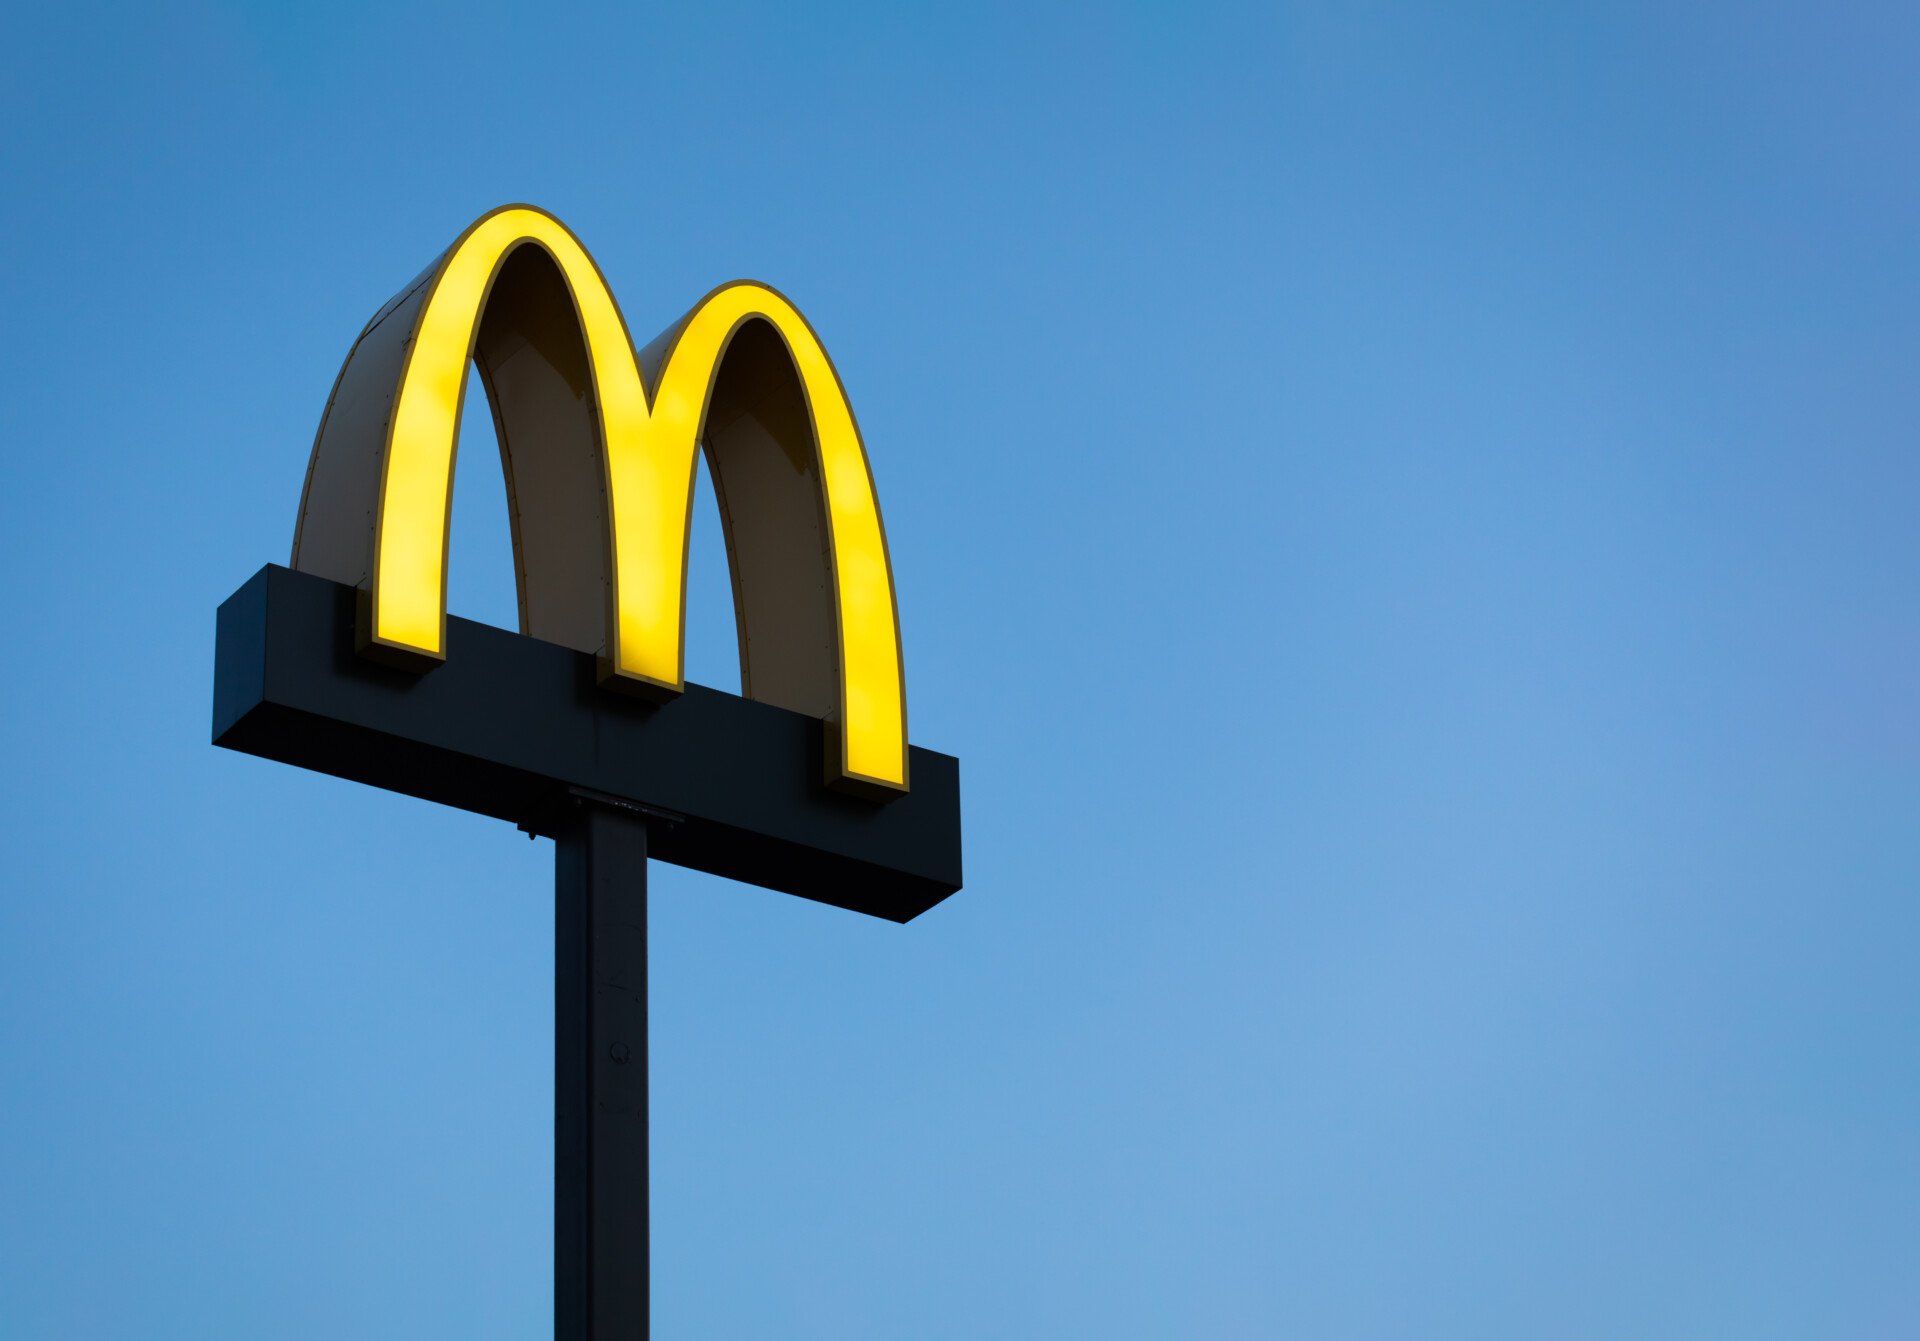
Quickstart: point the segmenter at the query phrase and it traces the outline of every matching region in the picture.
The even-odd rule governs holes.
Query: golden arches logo
[[[636,352],[617,304],[588,252],[556,217],[519,204],[486,214],[367,324],[345,362],[314,442],[291,566],[360,588],[362,651],[419,671],[445,658],[447,551],[453,470],[469,363],[478,366],[495,422],[509,494],[522,633],[597,654],[602,684],[662,697],[682,690],[687,551],[697,451],[704,447],[723,515],[746,696],[817,716],[829,723],[828,777],[857,791],[902,792],[908,784],[904,678],[892,577],[881,513],[857,424],[834,366],[804,316],[775,289],[745,280],[717,287],[647,349]]]

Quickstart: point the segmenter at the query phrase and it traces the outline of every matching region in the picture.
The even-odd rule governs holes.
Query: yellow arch
[[[460,408],[475,336],[492,280],[510,251],[534,243],[551,255],[570,289],[584,334],[605,454],[613,609],[604,656],[613,676],[671,693],[683,688],[685,565],[695,459],[715,372],[732,334],[749,319],[765,320],[779,332],[792,355],[812,421],[827,520],[840,667],[840,772],[845,779],[904,790],[908,782],[904,684],[894,594],[882,521],[858,427],[831,361],[807,322],[783,296],[765,285],[738,281],[711,292],[682,323],[650,396],[621,314],[594,262],[573,234],[548,213],[527,206],[508,206],[479,219],[442,259],[416,323],[394,402],[379,491],[370,592],[371,635],[378,644],[436,659],[444,656],[445,572],[452,471]]]

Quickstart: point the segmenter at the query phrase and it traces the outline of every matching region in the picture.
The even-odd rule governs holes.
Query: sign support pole
[[[554,1228],[555,1341],[647,1341],[650,1325],[647,991],[647,821],[642,811],[576,795],[567,798],[555,829],[556,917]]]
[[[914,746],[910,751],[913,788],[882,803],[831,789],[824,772],[822,720],[803,712],[690,684],[671,702],[650,705],[599,690],[593,654],[454,617],[445,620],[447,661],[425,676],[358,655],[359,588],[270,563],[219,606],[211,734],[215,744],[514,823],[531,836],[555,839],[555,965],[554,1316],[557,1341],[645,1341],[650,1336],[647,879],[652,858],[904,924],[961,888],[959,760]]]

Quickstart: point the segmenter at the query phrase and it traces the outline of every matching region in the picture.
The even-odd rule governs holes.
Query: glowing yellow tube
[[[877,501],[857,427],[831,362],[807,323],[785,298],[763,285],[736,282],[710,294],[683,325],[650,404],[623,321],[591,258],[563,224],[540,210],[513,205],[483,218],[448,252],[418,320],[412,350],[396,396],[380,497],[372,591],[373,633],[379,642],[436,657],[444,656],[445,567],[453,457],[469,359],[486,295],[501,262],[517,245],[538,244],[552,256],[570,287],[585,336],[606,452],[614,613],[606,654],[615,674],[677,693],[683,684],[684,566],[695,455],[713,375],[729,339],[742,322],[758,317],[774,325],[791,349],[814,420],[829,527],[840,650],[842,769],[845,776],[898,789],[906,787],[906,725],[898,632],[888,558]]]
[[[897,624],[888,558],[877,502],[860,437],[834,368],[808,324],[783,296],[764,286],[742,281],[716,290],[688,317],[664,369],[652,410],[656,459],[663,463],[685,459],[689,471],[711,373],[733,331],[748,318],[764,318],[780,332],[792,353],[813,418],[826,497],[840,643],[844,769],[848,775],[897,787],[906,784],[905,713]],[[622,632],[622,641],[654,636],[654,627],[638,625]],[[628,551],[617,543],[618,562],[626,564]],[[631,606],[620,604],[623,624]],[[649,560],[656,572],[665,558]]]

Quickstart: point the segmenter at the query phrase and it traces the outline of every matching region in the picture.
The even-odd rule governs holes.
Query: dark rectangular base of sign
[[[598,688],[593,656],[472,621],[448,619],[446,663],[422,674],[396,670],[355,653],[355,589],[268,564],[221,605],[218,617],[213,724],[214,744],[500,818],[551,836],[559,805],[580,794],[647,814],[651,855],[665,861],[897,921],[908,921],[961,887],[958,760],[913,747],[909,793],[881,802],[837,792],[824,785],[824,725],[802,714],[692,684],[668,703],[654,704]]]

